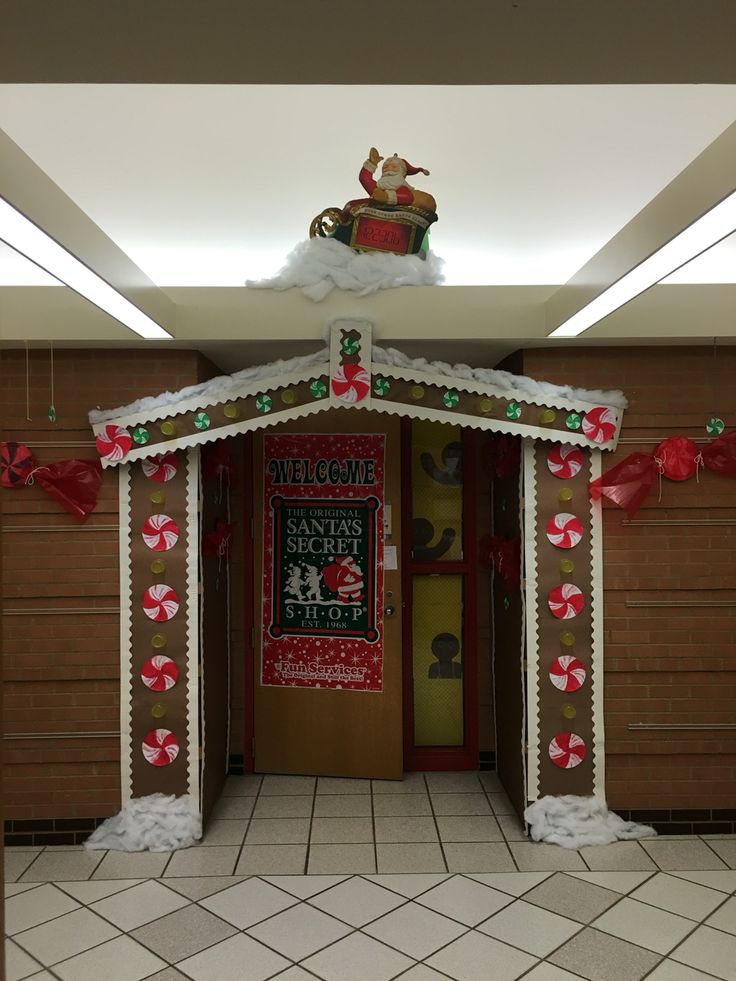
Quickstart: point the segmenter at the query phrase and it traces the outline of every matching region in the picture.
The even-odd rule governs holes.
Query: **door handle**
[[[384,607],[384,616],[388,618],[388,617],[392,617],[395,613],[395,607],[390,604]]]

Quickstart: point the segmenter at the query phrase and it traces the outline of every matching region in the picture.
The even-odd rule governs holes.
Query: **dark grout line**
[[[444,871],[449,873],[449,867],[444,847],[444,843],[441,836],[436,813],[435,815],[434,804],[427,779],[426,774],[423,777],[428,798],[431,813],[443,862],[445,866],[445,870]]]

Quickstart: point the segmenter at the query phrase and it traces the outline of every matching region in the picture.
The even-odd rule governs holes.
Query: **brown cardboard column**
[[[173,454],[172,465],[164,471],[161,466],[155,471],[158,476],[166,475],[170,479],[158,480],[146,475],[147,460],[130,464],[129,494],[130,512],[129,550],[130,572],[130,769],[132,796],[139,797],[158,792],[168,794],[183,795],[189,792],[189,760],[191,735],[188,730],[188,700],[189,696],[188,657],[190,643],[197,644],[199,638],[188,638],[188,578],[187,569],[189,544],[188,511],[188,459],[186,451]],[[149,660],[159,654],[171,659],[178,673],[175,684],[166,690],[151,690],[141,678],[142,670]],[[154,765],[146,759],[143,750],[144,740],[157,730],[168,730],[179,744],[177,756],[165,765]],[[158,621],[150,618],[144,608],[144,594],[155,585],[170,587],[176,595],[178,607],[169,619]],[[152,549],[143,537],[144,524],[154,515],[167,516],[176,526],[177,540],[165,550]],[[168,756],[164,749],[158,758],[163,759]]]
[[[588,796],[594,793],[595,756],[592,694],[594,682],[602,683],[602,679],[593,678],[592,667],[593,643],[592,611],[593,591],[592,553],[592,515],[587,486],[591,478],[591,450],[581,450],[583,463],[578,473],[562,479],[551,472],[547,462],[548,456],[555,448],[537,440],[534,450],[534,469],[536,489],[537,619],[537,671],[539,762],[539,796],[571,794]],[[562,691],[550,681],[550,670],[557,657],[571,655],[583,664],[586,674],[584,684],[575,691]],[[570,768],[563,768],[552,761],[549,752],[550,742],[560,735],[573,733],[580,737],[585,743],[585,756],[579,764]],[[565,619],[554,616],[547,601],[550,591],[564,583],[570,583],[582,590],[583,606],[578,615]],[[582,538],[573,548],[561,548],[551,543],[547,536],[547,523],[560,513],[575,515],[582,527]],[[561,562],[572,562],[573,568],[567,571],[561,568]]]

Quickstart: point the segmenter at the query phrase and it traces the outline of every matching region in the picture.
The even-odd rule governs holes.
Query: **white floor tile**
[[[496,820],[492,815],[486,816],[439,816],[436,820],[442,842],[501,842],[505,840]]]
[[[313,816],[318,817],[372,817],[372,800],[371,795],[348,795],[344,796],[334,795],[323,795],[315,798]],[[406,795],[410,797],[415,795]]]
[[[128,936],[121,936],[54,966],[54,971],[65,981],[139,981],[166,967],[165,962]]]
[[[385,914],[405,902],[405,898],[360,877],[354,877],[310,899],[311,905],[355,927],[361,927]]]
[[[475,926],[512,902],[511,897],[486,885],[462,876],[454,876],[417,898],[416,902],[452,919],[459,921],[467,926]]]
[[[301,899],[307,899],[349,879],[348,875],[276,875],[261,877],[267,882]]]
[[[425,774],[427,785],[431,794],[456,793],[479,793],[483,791],[477,772],[463,772],[453,771],[451,772],[432,772]]]
[[[244,845],[241,851],[240,858],[235,870],[236,875],[242,874],[249,875],[272,874],[297,874],[304,873],[307,853],[307,843],[291,845]]]
[[[509,846],[520,871],[560,871],[575,870],[586,871],[586,866],[577,851],[539,842],[510,842]]]
[[[127,932],[170,913],[189,904],[189,899],[169,889],[158,881],[150,880],[132,888],[115,894],[94,903],[90,908],[122,930]]]
[[[210,846],[185,849],[174,852],[163,874],[165,878],[181,876],[186,877],[215,875],[216,876],[226,876],[234,874],[235,865],[239,858],[240,850],[238,846]]]
[[[439,816],[458,816],[491,815],[491,808],[485,793],[471,793],[467,794],[461,793],[447,794],[433,793],[431,797],[433,812]]]
[[[5,981],[21,981],[39,972],[41,965],[10,939],[5,940]]]
[[[726,870],[728,871],[676,871],[670,872],[673,876],[693,882],[730,894],[736,892],[736,871]]]
[[[732,838],[728,839],[709,840],[708,844],[717,855],[722,859],[726,866],[732,869],[736,869],[736,839]],[[710,868],[714,866],[707,866]]]
[[[230,797],[222,797],[217,803],[213,809],[211,817],[213,820],[232,819],[248,819],[252,814],[256,801],[254,797],[240,796],[234,796]]]
[[[276,915],[248,930],[248,934],[293,960],[300,960],[331,944],[351,932],[351,928],[333,917],[304,904]]]
[[[165,883],[166,887],[194,901],[198,901],[230,887],[244,881],[245,876],[209,876],[205,877],[176,877],[167,879]]]
[[[20,881],[29,882],[40,881],[85,880],[89,878],[98,866],[103,853],[99,852],[65,851],[42,852],[20,877]]]
[[[121,931],[86,909],[78,909],[48,922],[16,935],[13,939],[29,953],[44,965],[51,966],[114,937]]]
[[[54,884],[82,904],[88,905],[114,894],[137,885],[146,880],[140,879],[117,879],[113,880],[95,880],[66,882],[61,881]]]
[[[647,981],[713,981],[713,975],[703,973],[695,969],[676,962],[668,958],[659,964],[651,974],[647,975]]]
[[[736,937],[705,926],[701,926],[669,955],[671,959],[683,963],[727,981],[736,981]]]
[[[326,818],[314,818],[312,823],[310,839],[312,843],[329,843],[333,844],[344,843],[373,843],[374,838],[372,818],[368,817],[330,817]]]
[[[703,920],[724,901],[723,893],[692,882],[686,881],[665,873],[657,873],[631,893],[630,898],[644,902],[695,921]]]
[[[431,817],[432,813],[429,796],[425,794],[410,794],[377,794],[373,799],[373,806],[376,817],[413,816],[420,816]]]
[[[114,851],[108,851],[102,861],[97,867],[92,877],[94,880],[109,879],[154,878],[161,876],[173,853],[138,852],[134,853]]]
[[[484,842],[464,843],[444,842],[443,847],[449,872],[505,872],[515,870],[515,866],[507,845],[501,842]]]
[[[200,905],[224,920],[242,930],[259,922],[296,904],[296,898],[268,883],[256,878],[252,878],[200,901]]]
[[[10,936],[33,927],[79,908],[79,904],[49,882],[28,892],[13,896],[5,901],[5,932]]]
[[[623,894],[627,894],[648,880],[656,873],[640,871],[581,872],[570,870],[565,873],[572,877],[586,881]]]
[[[411,901],[364,928],[364,932],[417,960],[424,959],[439,948],[466,932],[466,927]]]
[[[716,910],[706,921],[706,925],[723,931],[732,934],[736,934],[736,898],[732,897]]]
[[[369,873],[374,872],[376,868],[375,849],[373,844],[314,844],[310,846],[308,870],[309,874]]]
[[[289,961],[244,934],[238,934],[178,963],[178,967],[188,976],[197,981],[262,981],[275,975],[280,969],[289,967]]]
[[[554,965],[545,962],[539,964],[524,976],[524,981],[579,981],[581,976],[567,971]]]
[[[414,898],[449,878],[449,874],[418,874],[387,874],[367,875],[363,877],[408,898]]]
[[[236,776],[235,775],[227,777],[222,794],[223,797],[236,796],[257,796],[263,778],[259,775],[250,775]]]
[[[551,876],[552,872],[502,872],[500,873],[466,873],[466,877],[485,884],[513,896],[519,897]]]
[[[384,873],[414,872],[419,873],[447,871],[444,855],[439,843],[380,843],[376,845],[377,865],[377,872]]]
[[[260,796],[282,795],[293,796],[310,795],[314,794],[316,781],[315,777],[295,775],[265,775],[260,790]]]
[[[5,850],[4,863],[4,877],[6,882],[14,882],[23,874],[40,853],[40,849],[19,850]]]
[[[488,797],[493,811],[496,815],[516,815],[516,811],[513,805],[505,793],[489,793]]]
[[[251,820],[245,841],[247,845],[266,844],[287,844],[306,843],[309,839],[310,822],[308,818],[255,819]]]
[[[629,898],[624,898],[591,923],[593,928],[660,954],[667,954],[693,930],[693,921]]]
[[[413,964],[413,960],[408,957],[361,933],[354,933],[305,960],[304,966],[327,981],[365,981],[369,976],[371,981],[388,981]]]
[[[448,975],[436,971],[425,964],[418,964],[406,972],[400,975],[400,981],[447,981]]]
[[[347,778],[319,777],[317,781],[316,795],[364,795],[370,792],[371,783],[369,779]]]
[[[12,896],[25,892],[38,887],[38,883],[26,883],[10,882],[6,881],[4,884],[4,895],[6,898]]]
[[[311,818],[314,801],[313,795],[290,796],[286,795],[274,795],[276,796],[261,797],[257,800],[252,817],[260,819],[289,818]]]
[[[659,839],[649,839],[641,842],[642,846],[662,871],[679,870],[693,871],[698,870],[714,870],[723,869],[728,867],[706,843],[696,838],[669,840],[660,837]],[[713,846],[718,846],[719,842],[713,842]]]
[[[513,981],[531,968],[536,962],[537,958],[517,950],[482,934],[472,931],[441,950],[428,959],[429,965],[447,973],[452,977],[460,978],[464,981],[488,981],[491,964],[493,981]]]
[[[314,981],[315,975],[306,971],[297,965],[294,965],[285,971],[275,975],[273,981]]]
[[[406,773],[401,781],[388,780],[372,780],[372,793],[377,794],[421,793],[426,793],[427,789],[423,773]]]
[[[433,816],[389,816],[387,817],[375,817],[375,839],[377,843],[413,842],[411,843],[436,842],[438,838],[436,825]]]
[[[594,871],[611,871],[622,870],[627,871],[657,869],[656,865],[637,841],[622,841],[604,845],[581,848],[579,853],[589,868]]]
[[[582,929],[582,925],[552,912],[518,900],[493,916],[478,927],[479,931],[539,957],[544,957],[561,945]]]
[[[247,819],[237,819],[225,820],[211,820],[199,845],[208,847],[215,845],[223,846],[232,845],[242,845],[248,823]]]

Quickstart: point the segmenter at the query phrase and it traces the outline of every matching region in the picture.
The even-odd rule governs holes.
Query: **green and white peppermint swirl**
[[[379,396],[384,397],[390,390],[390,382],[386,378],[378,377],[374,383],[374,393]]]
[[[566,427],[570,430],[580,430],[582,423],[582,416],[574,411],[567,416],[565,421]]]
[[[717,417],[710,417],[706,424],[706,430],[709,435],[716,436],[720,436],[725,429],[725,425],[723,420]]]
[[[325,397],[327,390],[325,383],[321,379],[317,379],[312,382],[309,391],[313,398],[318,399]]]
[[[142,426],[137,426],[132,433],[132,439],[136,444],[141,445],[148,443],[150,437],[147,429]]]
[[[266,394],[259,394],[256,398],[256,407],[259,412],[265,413],[270,411],[272,407],[272,400],[270,396]]]
[[[505,414],[508,419],[513,420],[518,420],[522,413],[522,408],[516,401],[512,401],[506,408]]]
[[[356,339],[349,337],[341,343],[341,353],[348,355],[355,355],[360,349],[360,345]]]
[[[205,430],[209,428],[211,424],[210,416],[205,412],[198,412],[194,418],[194,425],[199,430]]]
[[[450,389],[445,391],[442,397],[443,404],[448,408],[454,408],[458,404],[460,396],[456,389]]]

